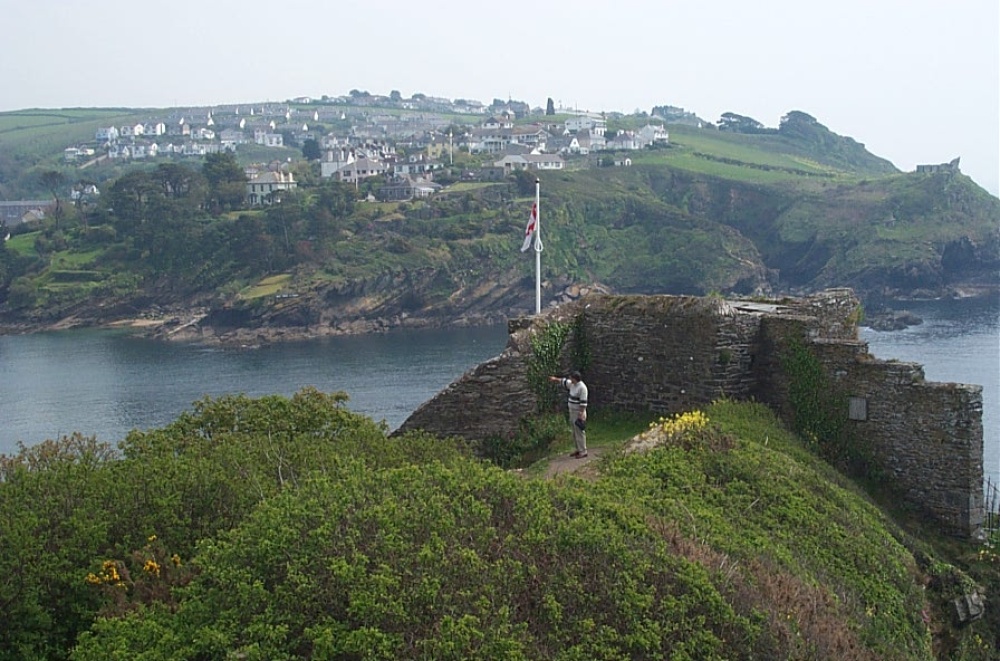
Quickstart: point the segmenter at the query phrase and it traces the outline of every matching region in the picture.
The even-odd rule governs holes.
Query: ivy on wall
[[[592,357],[589,343],[587,335],[584,315],[581,313],[574,318],[572,325],[572,361],[575,368],[585,373],[590,365]]]
[[[585,373],[591,362],[591,352],[586,331],[584,315],[579,313],[570,323],[551,321],[530,338],[532,353],[527,360],[527,375],[530,388],[537,395],[539,411],[544,412],[550,411],[557,407],[561,400],[561,394],[548,380],[549,375],[561,375],[565,369],[563,358],[568,346],[571,368]]]
[[[571,325],[560,322],[550,322],[530,338],[532,353],[527,359],[527,375],[529,386],[538,398],[538,407],[540,412],[553,410],[559,402],[559,393],[548,380],[548,376],[559,374],[561,370],[561,357],[564,344],[571,330]]]
[[[812,353],[801,337],[790,337],[781,355],[781,364],[789,380],[788,397],[792,410],[793,429],[822,457],[836,466],[860,477],[875,477],[876,468],[870,452],[859,443],[847,425],[847,397],[830,379],[818,358]]]
[[[788,397],[793,411],[793,423],[795,431],[813,444],[820,444],[838,436],[842,429],[843,422],[835,409],[838,399],[831,389],[831,384],[819,361],[808,348],[800,337],[792,337],[787,343],[781,357],[782,366],[789,379]]]

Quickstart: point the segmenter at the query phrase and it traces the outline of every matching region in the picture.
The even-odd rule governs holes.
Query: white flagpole
[[[536,315],[540,314],[541,310],[541,253],[543,249],[540,234],[540,180],[536,177],[536,200],[535,204],[536,214],[536,222],[534,246],[535,253],[536,297]]]

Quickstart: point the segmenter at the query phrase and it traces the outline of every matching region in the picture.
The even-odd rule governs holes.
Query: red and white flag
[[[525,236],[523,244],[521,248],[522,252],[527,251],[531,246],[537,228],[538,212],[536,202],[532,207],[528,223],[525,232]]]

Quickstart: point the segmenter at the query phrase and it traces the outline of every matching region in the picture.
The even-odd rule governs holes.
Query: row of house
[[[115,126],[99,127],[95,132],[93,143],[64,149],[64,161],[71,162],[95,157],[95,149],[112,159],[143,159],[166,155],[200,156],[225,150],[235,151],[239,145],[251,143],[273,148],[284,146],[284,131],[308,132],[308,124],[288,124],[288,118],[283,124],[273,117],[254,116],[252,109],[249,117],[241,116],[238,110],[232,115],[225,114],[227,125],[223,128],[217,123],[215,114],[211,111],[197,123],[184,117],[176,118],[169,122],[160,121]],[[165,142],[159,138],[181,138]],[[285,117],[290,118],[290,113],[286,108]]]

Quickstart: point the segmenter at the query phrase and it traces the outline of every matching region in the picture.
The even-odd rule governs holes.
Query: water
[[[924,323],[900,331],[882,332],[861,328],[861,339],[869,343],[869,352],[880,359],[895,359],[923,364],[926,380],[974,384],[983,386],[984,474],[995,484],[1000,482],[1000,369],[1000,299],[994,297],[985,298],[895,303],[893,307],[909,310],[923,319]]]
[[[272,345],[254,350],[235,350],[155,342],[112,331],[86,330],[18,336],[0,336],[0,453],[15,453],[18,441],[28,445],[77,431],[115,444],[133,429],[164,427],[203,396],[244,393],[251,396],[271,394],[290,395],[308,385],[325,392],[344,390],[350,397],[348,408],[385,422],[392,428],[398,427],[412,411],[475,365],[501,353],[507,341],[505,325],[478,328],[411,331],[359,337],[340,337]]]
[[[420,405],[473,366],[500,353],[506,342],[506,329],[503,325],[485,328],[413,331],[361,337],[345,337],[274,345],[255,350],[233,350],[154,342],[111,331],[77,331],[19,336],[0,336],[0,453],[13,453],[19,440],[28,445],[76,431],[116,444],[133,428],[144,429],[165,426],[204,395],[217,396],[230,393],[290,395],[308,385],[326,392],[342,390],[350,394],[349,408],[396,427]],[[984,467],[986,475],[1000,483],[1000,299],[991,298],[897,304],[923,317],[925,323],[901,331],[877,332],[863,327],[861,334],[875,357],[922,363],[928,380],[983,385],[984,415]]]

